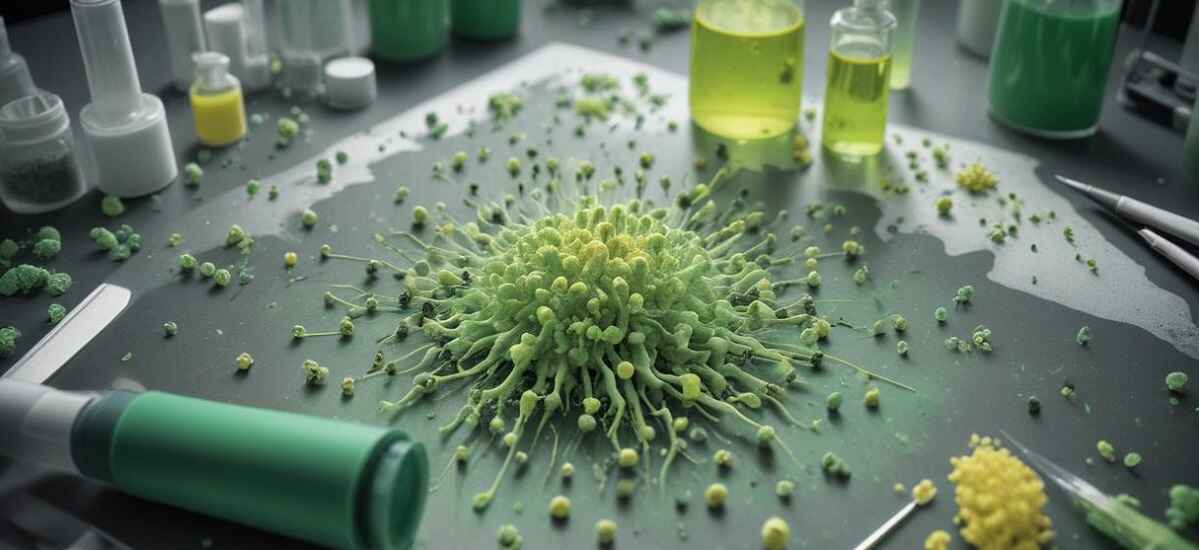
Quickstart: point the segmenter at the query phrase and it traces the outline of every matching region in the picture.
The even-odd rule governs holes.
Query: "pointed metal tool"
[[[1124,218],[1141,225],[1157,228],[1193,244],[1199,246],[1199,221],[1191,219],[1123,195],[1119,195],[1057,174],[1056,179],[1078,191]]]
[[[911,515],[917,507],[917,503],[913,500],[906,505],[874,531],[864,540],[852,549],[855,550],[868,550],[874,547],[885,538],[899,525]]]
[[[130,303],[131,291],[119,286],[105,283],[98,286],[79,304],[50,332],[6,372],[0,374],[0,378],[8,378],[38,384],[44,383],[97,335],[107,327]]]

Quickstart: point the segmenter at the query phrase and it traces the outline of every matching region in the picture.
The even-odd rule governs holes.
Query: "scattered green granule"
[[[559,473],[561,477],[564,481],[568,481],[572,479],[575,472],[575,468],[573,464],[569,462],[565,462],[560,468]]]
[[[0,296],[8,297],[17,294],[30,294],[36,291],[44,289],[47,294],[53,297],[62,296],[71,285],[71,277],[65,273],[52,273],[42,268],[27,264],[23,264],[12,268],[0,275]]]
[[[290,268],[295,267],[298,263],[299,257],[297,253],[293,251],[288,251],[283,255],[283,259],[285,267]]]
[[[335,159],[338,164],[346,164],[349,160],[349,154],[344,151],[335,151]]]
[[[1075,244],[1075,238],[1074,231],[1071,226],[1066,226],[1063,230],[1063,235],[1066,241],[1071,244]]]
[[[848,465],[837,455],[831,451],[826,453],[822,456],[821,463],[821,469],[828,475],[843,479],[851,478],[851,471]]]
[[[277,185],[272,184],[268,189],[268,200],[274,201],[279,197],[280,191]]]
[[[940,196],[935,200],[934,205],[940,216],[948,216],[950,213],[954,205],[953,199],[948,196]]]
[[[212,276],[213,282],[219,287],[227,287],[232,281],[232,274],[228,269],[220,268],[215,271]]]
[[[971,341],[974,347],[984,352],[989,352],[993,351],[992,340],[992,331],[983,325],[979,325],[974,328],[971,337]]]
[[[49,324],[54,325],[58,324],[65,316],[67,312],[65,307],[57,303],[53,303],[48,306],[47,312]]]
[[[843,402],[843,397],[841,393],[834,391],[827,395],[825,403],[827,411],[834,412],[839,410]]]
[[[865,247],[855,240],[845,240],[842,245],[842,250],[846,257],[852,260],[857,258],[865,253]]]
[[[595,97],[581,97],[574,100],[573,108],[574,112],[585,119],[607,120],[610,113],[610,103],[603,99]]]
[[[175,232],[169,235],[166,243],[169,248],[175,248],[182,244],[184,239],[183,235],[179,233]]]
[[[732,468],[733,464],[733,456],[731,452],[725,449],[718,449],[713,456],[713,463],[717,465],[719,468],[726,469]]]
[[[688,417],[676,417],[672,422],[672,428],[674,432],[679,433],[685,433],[688,428],[690,424]]]
[[[947,322],[948,316],[948,310],[943,306],[938,306],[934,311],[934,318],[938,324],[943,324]]]
[[[242,351],[235,359],[235,363],[237,370],[245,372],[249,370],[254,364],[254,358],[248,353]]]
[[[903,340],[899,340],[896,345],[896,350],[897,354],[903,357],[908,357],[910,350],[910,346],[907,342]]]
[[[1199,521],[1199,489],[1181,484],[1173,486],[1169,491],[1170,505],[1164,513],[1171,528],[1180,531]]]
[[[1134,468],[1140,464],[1142,460],[1142,456],[1136,452],[1130,452],[1126,453],[1123,459],[1123,463],[1125,467],[1130,469]]]
[[[195,187],[199,186],[203,179],[204,175],[204,170],[196,163],[192,162],[185,165],[183,172],[185,186],[190,187]]]
[[[303,227],[308,228],[314,227],[319,222],[319,217],[317,213],[311,209],[306,209],[301,212],[300,220]]]
[[[775,486],[775,493],[780,499],[787,500],[791,498],[795,491],[796,487],[793,481],[784,479],[777,482]]]
[[[351,397],[354,395],[355,385],[355,379],[352,377],[344,377],[340,385],[342,395],[345,397]]]
[[[1008,235],[1002,224],[993,225],[988,232],[988,237],[993,243],[1002,244],[1005,242]]]
[[[1078,331],[1075,338],[1076,343],[1081,346],[1086,346],[1091,341],[1091,337],[1090,330],[1088,326],[1082,326]]]
[[[571,513],[572,504],[569,498],[559,494],[551,499],[548,510],[552,519],[562,521],[568,519]]]
[[[901,315],[895,315],[891,317],[891,321],[892,327],[897,334],[903,333],[907,331],[909,327],[909,323],[907,319]]]
[[[862,266],[854,270],[854,284],[860,286],[866,283],[870,276],[870,268],[867,266]]]
[[[225,245],[227,247],[235,246],[239,244],[249,236],[244,229],[238,224],[232,224],[227,231]]]
[[[1076,391],[1074,385],[1068,382],[1062,385],[1058,393],[1064,398],[1068,399],[1072,399],[1076,397]]]
[[[1096,445],[1097,450],[1101,457],[1110,462],[1115,462],[1116,458],[1114,446],[1109,442],[1105,440],[1099,440]]]
[[[936,167],[943,170],[948,168],[949,162],[948,147],[934,147],[931,152]]]
[[[502,92],[491,95],[488,99],[488,109],[493,119],[498,122],[504,122],[510,120],[520,111],[524,104],[523,99],[519,96],[510,92]]]
[[[1028,414],[1032,416],[1036,416],[1040,414],[1042,405],[1039,399],[1035,396],[1031,396],[1027,399],[1026,404]]]
[[[1185,393],[1189,378],[1186,373],[1179,371],[1175,371],[1168,374],[1165,379],[1167,388],[1171,393],[1180,394]]]
[[[595,526],[597,541],[600,545],[609,545],[614,542],[618,531],[618,526],[615,521],[608,519],[602,519],[597,522]]]
[[[319,159],[316,163],[316,174],[318,183],[329,183],[332,179],[333,164],[329,160],[325,159]]]
[[[998,182],[998,177],[990,171],[980,162],[976,162],[969,165],[955,175],[955,180],[958,186],[973,193],[981,193],[995,188]]]
[[[117,217],[123,214],[127,210],[121,198],[115,195],[105,195],[101,201],[101,212],[108,217]]]
[[[877,337],[885,335],[887,330],[886,327],[886,321],[881,319],[873,322],[870,328],[870,335]]]
[[[32,248],[32,253],[39,258],[43,260],[48,260],[57,256],[61,250],[62,244],[60,240],[42,239],[35,242]]]
[[[497,531],[497,542],[500,548],[506,550],[519,550],[523,545],[523,539],[518,529],[514,525],[506,524],[500,527]]]
[[[712,483],[704,490],[704,499],[706,504],[710,509],[715,510],[723,508],[728,496],[728,488],[722,483]]]
[[[765,521],[761,529],[761,533],[762,545],[765,550],[784,550],[790,538],[791,532],[789,526],[786,521],[779,517],[775,516],[770,518]]]
[[[637,487],[637,482],[633,479],[620,479],[616,484],[615,494],[619,500],[626,501],[632,498],[636,491]]]
[[[629,448],[624,448],[619,451],[618,456],[618,463],[620,467],[627,469],[633,468],[639,463],[639,455],[636,450]]]
[[[642,153],[639,158],[639,164],[643,170],[647,170],[651,169],[654,163],[655,158],[652,154],[648,153]]]
[[[261,188],[261,182],[256,179],[249,179],[245,185],[245,190],[248,197],[252,198],[257,195]]]
[[[98,249],[108,252],[111,259],[118,262],[126,260],[134,253],[139,251],[143,243],[141,235],[137,233],[128,225],[121,225],[115,232],[101,227],[94,228],[89,232],[89,236],[93,241]]]
[[[429,212],[424,206],[415,206],[412,211],[412,225],[414,229],[422,229],[429,220],[430,216]]]
[[[168,321],[163,323],[162,327],[163,331],[165,337],[170,338],[175,336],[179,333],[179,328],[177,323],[173,321]]]
[[[970,303],[975,293],[975,288],[971,285],[965,285],[958,289],[953,300],[955,304],[962,305]]]
[[[7,238],[0,242],[0,260],[10,260],[18,254],[21,248],[20,244],[13,240]],[[1,267],[6,264],[0,264]]]
[[[864,393],[863,404],[868,408],[875,409],[879,407],[880,403],[880,390],[876,387],[872,387]]]
[[[506,163],[506,169],[510,176],[514,178],[520,175],[522,168],[522,164],[520,159],[516,157],[510,157]]]
[[[1090,272],[1094,274],[1098,274],[1098,265],[1096,260],[1092,258],[1085,261],[1087,267]]]
[[[15,349],[16,345],[16,341],[21,335],[20,331],[11,326],[2,326],[0,329],[0,357],[8,357]]]
[[[186,253],[178,255],[178,265],[181,271],[187,271],[189,272],[196,268],[198,264],[198,260],[193,255]],[[213,270],[215,271],[215,265]]]
[[[328,368],[320,365],[316,361],[308,359],[303,362],[302,367],[302,371],[306,380],[309,385],[322,385],[326,380],[330,372]]]
[[[278,120],[276,127],[278,140],[277,143],[285,146],[289,144],[294,137],[298,135],[300,127],[297,121],[288,117],[283,117]]]

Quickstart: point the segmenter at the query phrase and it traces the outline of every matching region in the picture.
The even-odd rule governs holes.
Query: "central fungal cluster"
[[[776,240],[762,212],[716,214],[715,204],[679,209],[652,208],[638,199],[605,208],[593,195],[562,201],[568,214],[544,211],[534,219],[499,208],[466,224],[455,223],[443,209],[421,217],[420,225],[434,225],[436,236],[428,242],[407,231],[392,234],[413,243],[426,257],[418,260],[380,235],[375,239],[412,263],[402,268],[388,261],[338,254],[325,244],[322,258],[364,262],[371,277],[390,270],[403,285],[398,295],[390,296],[346,286],[354,296],[325,295],[326,303],[346,308],[343,326],[360,316],[388,311],[404,314],[395,331],[379,344],[395,343],[419,331],[431,341],[402,357],[388,361],[381,350],[366,375],[348,381],[350,387],[373,377],[415,373],[412,386],[401,399],[381,402],[380,411],[396,413],[442,388],[466,389],[466,402],[442,432],[448,434],[463,426],[501,437],[508,455],[492,487],[473,498],[478,511],[489,505],[513,457],[528,457],[518,449],[534,417],[540,413],[537,434],[553,417],[571,416],[582,433],[598,431],[618,450],[630,439],[640,445],[648,467],[650,445],[664,441],[661,479],[685,444],[676,431],[689,413],[716,423],[721,416],[732,416],[751,428],[761,446],[776,445],[791,455],[773,427],[745,413],[769,405],[798,426],[783,402],[789,386],[800,382],[796,366],[817,367],[824,361],[837,362],[870,376],[871,372],[820,351],[815,342],[827,335],[830,323],[816,315],[815,300],[807,294],[790,304],[781,303],[777,294],[795,281],[772,282],[771,271],[794,261],[795,255],[776,255]],[[786,344],[778,329],[814,334],[804,345]],[[691,192],[702,199],[709,190],[702,184]]]

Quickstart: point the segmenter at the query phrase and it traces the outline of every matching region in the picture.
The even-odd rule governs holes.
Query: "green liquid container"
[[[486,41],[509,39],[517,35],[520,27],[521,13],[521,0],[451,0],[451,30],[455,35],[468,39]]]
[[[0,380],[0,453],[106,482],[129,494],[330,547],[354,550],[406,550],[413,545],[423,511],[429,483],[426,450],[399,430],[203,400],[158,392],[135,393],[122,390],[99,394],[72,393],[18,381]]]
[[[997,120],[1015,129],[1043,137],[1058,138],[1073,138],[1089,136],[1097,130],[1118,32],[1122,0],[1005,0],[991,57],[988,89],[991,115]]]
[[[404,62],[427,58],[439,52],[445,47],[446,39],[447,0],[370,0],[369,8],[372,49],[374,56],[387,61]]]

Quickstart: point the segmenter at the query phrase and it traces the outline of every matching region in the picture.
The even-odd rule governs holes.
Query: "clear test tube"
[[[120,0],[71,0],[71,6],[88,82],[92,102],[80,110],[80,121],[93,155],[98,177],[97,186],[104,192],[124,197],[140,196],[157,191],[170,184],[178,175],[176,160],[162,102],[158,97],[142,92]]]
[[[26,61],[24,57],[12,51],[3,18],[0,16],[0,108],[14,100],[31,95],[37,92]]]
[[[163,22],[171,64],[173,84],[179,90],[186,91],[190,86],[194,70],[192,54],[206,49],[204,32],[200,14],[199,0],[159,0],[160,14]]]
[[[910,73],[916,38],[920,0],[889,0],[889,9],[896,18],[898,25],[895,32],[894,49],[892,56],[892,67],[890,79],[890,87],[894,90],[904,90],[910,85]]]
[[[263,0],[244,0],[244,18],[246,59],[245,60],[245,74],[242,80],[243,88],[247,91],[257,91],[269,87],[271,83],[270,56],[267,43],[266,16]]]

